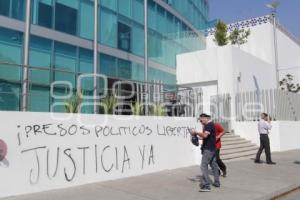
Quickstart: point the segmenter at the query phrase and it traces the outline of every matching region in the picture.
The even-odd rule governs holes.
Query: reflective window
[[[93,72],[93,51],[86,49],[80,48],[79,51],[79,72],[81,73],[92,74]],[[93,89],[93,77],[89,77],[87,78],[83,78],[81,81],[81,87],[82,89],[92,91]]]
[[[101,25],[102,26],[98,28],[101,30],[97,31],[100,33],[100,39],[101,43],[109,46],[117,48],[117,15],[112,12],[106,9],[102,9],[101,13],[100,11],[101,17],[100,16],[101,21],[100,23]]]
[[[118,9],[119,13],[129,18],[131,18],[131,0],[118,0]]]
[[[153,31],[149,31],[148,34],[148,41],[149,39],[148,48],[148,52],[149,58],[150,58],[157,61],[162,55],[162,54],[161,37]]]
[[[12,18],[13,18],[17,19],[22,20],[24,19],[25,9],[25,1],[23,0],[12,0]]]
[[[132,64],[132,75],[131,79],[133,80],[144,81],[144,66],[143,64],[133,63]]]
[[[57,42],[55,42],[55,59],[54,68],[60,70],[60,71],[55,71],[54,80],[57,81],[69,81],[74,87],[75,85],[75,74],[74,74],[76,67],[76,48],[73,46]],[[62,69],[64,72],[61,71]]]
[[[65,106],[64,100],[60,99],[52,98],[52,104],[50,106],[52,111],[53,110],[55,112],[66,112],[65,108],[64,104]],[[54,94],[57,96],[64,96],[68,94],[70,92],[64,88],[54,88]]]
[[[117,71],[116,58],[108,55],[102,54],[100,56],[100,71],[99,69],[97,70],[101,72],[100,73],[110,77],[117,77]]]
[[[30,94],[29,99],[29,109],[30,111],[43,112],[47,112],[49,111],[50,103],[50,95],[49,88],[38,86],[31,86],[29,90]]]
[[[94,3],[90,0],[81,0],[80,3],[80,28],[79,33],[81,37],[89,39],[93,39],[94,31]]]
[[[175,28],[174,18],[172,14],[168,12],[167,13],[167,27],[166,25],[168,32],[172,34],[170,37],[173,38],[175,37],[176,27]]]
[[[0,0],[0,15],[9,16],[10,2],[9,0]]]
[[[24,20],[25,8],[25,1],[23,0],[0,0],[0,15],[2,15],[14,18],[20,20]]]
[[[56,4],[55,5],[56,12],[55,13],[55,28],[56,30],[71,34],[76,35],[77,29],[77,14],[78,4],[77,0],[57,0]]]
[[[148,80],[151,81],[161,81],[165,84],[169,84],[174,85],[176,84],[176,76],[174,75],[163,71],[152,67],[149,67],[148,72]]]
[[[50,28],[52,28],[53,24],[52,15],[53,17],[53,11],[52,0],[33,0],[32,7],[32,23],[35,24],[45,27]]]
[[[117,0],[101,0],[100,3],[101,1],[101,5],[112,10],[116,11],[117,9]]]
[[[29,65],[35,67],[41,68],[45,68],[45,70],[41,69],[30,69],[29,73],[29,77],[30,81],[34,83],[49,84],[50,82],[50,76],[51,60],[52,46],[52,42],[53,41],[42,38],[31,35],[30,44],[30,52]]]
[[[132,75],[131,77],[132,72],[131,67],[131,62],[126,60],[120,59],[118,61],[118,70],[117,68],[118,77],[125,79],[131,79]]]
[[[133,0],[132,6],[134,7],[132,8],[133,14],[133,20],[134,20],[142,24],[144,24],[144,0]]]
[[[10,65],[8,64],[0,64],[0,78],[7,80],[12,80],[19,81],[21,76],[21,71],[22,71],[20,67],[12,64],[21,64],[22,60],[22,52],[23,38],[23,34],[20,32],[14,31],[9,29],[1,28],[0,26],[0,62],[5,63],[10,63]]]
[[[124,50],[130,52],[131,50],[131,27],[130,27],[127,25],[120,22],[118,22],[118,48],[122,50]]]
[[[79,72],[82,73],[92,74],[93,72],[93,51],[91,50],[80,48],[79,51]],[[88,96],[92,96],[93,94],[93,77],[87,77],[89,78],[85,78],[81,79],[81,91],[84,95]],[[82,102],[83,104],[81,110],[82,113],[93,113],[93,106],[91,103],[94,101],[86,99]],[[79,84],[78,81],[77,84]]]
[[[7,81],[0,80],[0,110],[15,111],[16,111],[20,110],[20,97],[21,92],[20,85],[7,82]]]
[[[149,0],[148,3],[148,27],[154,29],[152,30],[156,30],[156,4],[152,1],[154,0]]]
[[[91,50],[80,48],[79,51],[79,72],[84,73],[93,73],[93,51]]]
[[[167,32],[166,27],[167,23],[166,25],[166,19],[164,7],[163,9],[161,6],[157,6],[157,29],[161,34],[162,32],[162,34]]]
[[[137,25],[133,25],[132,28],[132,39],[133,37],[132,44],[132,53],[133,53],[140,56],[144,56],[144,31],[143,26]]]

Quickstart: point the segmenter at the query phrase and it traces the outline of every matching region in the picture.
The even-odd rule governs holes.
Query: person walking
[[[276,163],[272,161],[271,156],[270,146],[269,135],[268,137],[270,129],[272,128],[271,121],[267,113],[262,113],[261,115],[261,119],[258,124],[258,131],[260,135],[260,147],[256,155],[255,163],[262,163],[262,161],[260,159],[261,155],[263,150],[265,150],[266,160],[267,164],[271,164],[272,165],[276,164]]]
[[[220,157],[220,151],[222,146],[221,142],[221,138],[225,133],[225,131],[223,127],[220,123],[215,123],[214,126],[215,124],[216,138],[216,161],[220,170],[222,171],[222,176],[225,177],[227,176],[227,168],[226,166]]]
[[[198,132],[194,131],[192,134],[202,138],[203,141],[201,149],[202,153],[201,169],[202,173],[202,183],[200,187],[200,192],[211,192],[208,167],[210,165],[212,169],[214,177],[214,181],[213,186],[217,187],[218,188],[220,187],[219,174],[218,166],[216,160],[216,135],[214,123],[210,120],[210,116],[204,113],[200,115],[200,121],[203,125],[203,132]]]

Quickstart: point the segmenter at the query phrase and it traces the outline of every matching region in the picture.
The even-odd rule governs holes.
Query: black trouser
[[[223,162],[220,157],[220,149],[217,149],[216,152],[216,159],[218,166],[222,172],[225,172],[226,170],[226,166]]]
[[[266,160],[268,162],[272,162],[270,149],[270,145],[269,138],[267,134],[260,134],[260,147],[257,153],[256,157],[256,161],[259,161],[260,159],[261,154],[263,150],[265,150]]]

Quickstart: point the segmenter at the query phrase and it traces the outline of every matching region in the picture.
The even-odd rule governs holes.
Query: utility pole
[[[145,91],[145,115],[148,115],[148,106],[149,96],[148,89],[149,91],[148,84],[148,0],[144,0],[144,73]]]
[[[271,15],[273,22],[273,31],[274,49],[274,61],[276,72],[276,83],[278,89],[280,87],[279,80],[279,70],[278,53],[277,35],[277,9],[280,4],[278,1],[274,1],[271,3],[266,5],[267,7],[271,9]]]
[[[97,74],[98,56],[98,1],[99,1],[100,4],[100,0],[96,0],[94,0],[94,32],[93,51],[93,110],[94,114],[97,114],[97,95],[98,97],[97,88]],[[100,11],[100,6],[99,9]]]
[[[31,0],[27,0],[26,3],[26,8],[25,25],[24,38],[24,42],[23,53],[24,51],[23,58],[23,70],[22,89],[22,100],[21,109],[22,111],[26,111],[28,110],[28,106],[29,78],[29,66],[28,68],[29,62],[29,49],[30,37],[31,11]]]

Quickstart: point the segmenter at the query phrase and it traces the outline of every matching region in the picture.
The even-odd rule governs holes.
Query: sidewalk
[[[228,167],[228,178],[221,178],[221,189],[212,188],[212,192],[208,193],[200,193],[198,185],[199,166],[168,171],[137,177],[130,178],[114,181],[93,184],[72,188],[16,197],[6,198],[8,200],[66,200],[70,199],[75,200],[94,200],[98,199],[113,200],[191,200],[197,200],[201,199],[206,200],[256,200],[260,199],[265,200],[269,199],[277,195],[293,189],[300,186],[300,150],[281,153],[273,153],[273,160],[278,164],[274,166],[263,164],[254,164],[252,160],[244,160],[227,163]]]

